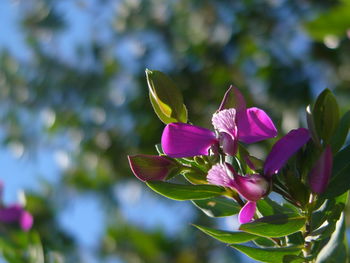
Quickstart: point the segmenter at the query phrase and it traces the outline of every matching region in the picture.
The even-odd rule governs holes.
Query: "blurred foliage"
[[[60,154],[63,166],[61,183],[55,191],[95,192],[105,204],[104,212],[118,211],[118,203],[114,197],[114,186],[133,179],[125,155],[141,152],[148,154],[155,153],[154,144],[159,142],[163,126],[154,114],[149,99],[144,69],[149,68],[166,72],[183,92],[190,120],[199,125],[209,125],[210,116],[217,108],[222,95],[231,83],[242,89],[250,105],[254,104],[267,110],[281,126],[281,134],[300,120],[292,117],[324,88],[332,89],[339,100],[341,113],[350,108],[350,58],[348,1],[281,0],[217,1],[212,0],[172,1],[150,0],[103,0],[97,1],[7,0],[18,17],[16,25],[24,42],[23,49],[3,48],[0,57],[0,109],[2,144],[20,157],[23,153],[32,156],[39,149],[50,149]],[[212,258],[217,252],[217,245],[196,231],[181,237],[166,238],[163,233],[140,229],[117,217],[107,228],[99,253],[102,259],[115,254],[129,262],[231,262],[235,260],[233,250],[224,251],[220,257]],[[40,238],[44,253],[49,262],[59,262],[61,255],[68,262],[79,262],[78,246],[69,235],[61,231],[55,218],[65,200],[64,193],[53,197],[49,191],[28,196],[28,209],[34,214],[36,221],[35,228],[26,238]],[[205,220],[199,215],[196,221]],[[10,245],[1,241],[2,247]]]

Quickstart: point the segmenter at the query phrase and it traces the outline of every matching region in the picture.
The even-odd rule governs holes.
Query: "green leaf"
[[[344,209],[346,203],[348,199],[348,191],[342,195],[330,200],[325,203],[312,215],[311,228],[312,232],[309,236],[315,236],[319,240],[328,239],[333,233],[335,231],[336,225]],[[318,228],[315,231],[314,229],[324,223],[326,220],[327,222],[323,226]]]
[[[341,38],[346,36],[346,32],[350,27],[350,10],[349,1],[343,1],[342,0],[343,4],[337,6],[318,16],[314,21],[308,22],[305,26],[310,35],[316,40],[323,41],[326,36],[330,36],[337,37]]]
[[[350,172],[350,145],[349,145],[343,149],[339,152],[338,152],[334,158],[332,176],[330,180],[330,182],[325,193],[324,192],[324,197],[329,198],[338,196],[344,193],[350,189],[350,182],[349,178]]]
[[[297,232],[287,236],[287,244],[290,245],[303,245],[304,243],[304,238],[301,232],[299,231]]]
[[[298,216],[294,214],[282,214],[278,215],[275,215],[263,217],[256,220],[250,223],[242,224],[239,229],[243,231],[265,237],[280,237],[288,235],[296,232],[300,230],[304,226],[305,222],[305,217]]]
[[[337,129],[334,136],[332,137],[331,142],[332,150],[333,154],[337,153],[341,148],[346,140],[350,127],[350,111],[347,111],[342,117],[340,121]]]
[[[347,249],[347,245],[345,233],[346,228],[345,225],[344,214],[343,212],[341,217],[336,224],[336,228],[327,244],[323,247],[317,257],[317,262],[320,263],[343,263],[347,262],[348,256]]]
[[[224,243],[234,244],[235,243],[242,243],[250,241],[255,239],[259,237],[258,236],[243,232],[239,231],[235,231],[235,232],[219,230],[207,227],[197,225],[193,225],[197,228],[206,234]]]
[[[274,201],[267,197],[263,199],[260,199],[257,203],[257,208],[261,215],[264,216],[268,216],[277,214],[294,213],[295,213],[295,210],[288,207],[282,206]]]
[[[285,173],[284,174],[285,178],[287,187],[288,187],[290,195],[297,201],[302,205],[306,205],[309,200],[309,194],[310,194],[308,189],[301,181],[293,172],[287,172]]]
[[[195,205],[196,206],[204,212],[207,216],[212,217],[222,217],[234,215],[238,213],[240,211],[241,207],[233,200],[228,199],[223,197],[217,197],[209,199],[199,200],[192,201]]]
[[[270,239],[264,237],[260,237],[260,236],[254,240],[253,241],[257,246],[262,247],[274,247],[276,244]]]
[[[146,183],[153,191],[159,194],[174,200],[180,200],[178,201],[188,200],[192,200],[205,199],[221,195],[225,192],[224,188],[212,185],[189,185],[177,184],[159,181],[150,181]]]
[[[296,246],[296,247],[274,248],[258,248],[250,247],[242,245],[235,244],[230,246],[245,254],[253,259],[263,262],[274,263],[279,263],[284,262],[285,259],[288,259],[288,255],[298,255],[301,251],[301,247]]]
[[[330,139],[334,134],[334,133],[337,128],[339,120],[339,108],[336,100],[334,96],[330,90],[325,89],[318,97],[314,106],[312,114],[314,118],[315,125],[318,136],[322,139],[327,143],[328,143]]]
[[[181,93],[177,88],[174,82],[166,75],[159,71],[153,71],[146,69],[146,73],[147,81],[149,89],[149,95],[153,108],[160,120],[166,124],[173,122],[187,122],[187,111],[186,107],[183,102],[183,98]]]

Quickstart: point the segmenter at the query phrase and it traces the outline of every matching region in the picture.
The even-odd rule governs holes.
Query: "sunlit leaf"
[[[296,232],[300,230],[304,225],[306,220],[305,217],[298,216],[294,214],[278,214],[280,215],[265,216],[267,217],[260,218],[250,223],[242,224],[239,229],[243,231],[261,236],[268,237],[279,237],[288,235]]]
[[[221,195],[226,191],[221,187],[210,185],[189,185],[177,184],[165,182],[153,181],[155,182],[147,182],[148,186],[157,193],[174,200],[180,200],[178,201],[186,200],[190,200],[205,199]]]
[[[216,197],[210,199],[196,200],[192,202],[207,215],[211,217],[222,217],[234,215],[238,213],[240,211],[241,207],[233,200],[228,199],[223,197]]]
[[[264,262],[273,263],[277,263],[286,262],[283,260],[288,259],[287,255],[296,255],[300,253],[301,251],[301,247],[295,247],[273,248],[258,248],[250,247],[242,245],[235,244],[230,246],[234,248],[252,258],[259,261]]]
[[[197,225],[193,225],[197,228],[208,235],[222,242],[231,244],[238,243],[242,243],[250,241],[255,239],[259,237],[258,236],[247,233],[240,231],[235,231],[235,232],[219,230],[207,227]]]

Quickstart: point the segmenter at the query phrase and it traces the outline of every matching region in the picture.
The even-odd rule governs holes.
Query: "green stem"
[[[312,193],[311,192],[308,205],[306,207],[306,212],[305,210],[306,220],[305,227],[302,234],[303,234],[304,240],[305,240],[310,233],[311,232],[311,228],[312,214],[314,210],[316,199],[317,201],[317,195],[316,195]],[[312,255],[310,253],[313,246],[313,241],[304,241],[304,246],[303,251],[304,257],[308,257]],[[315,262],[315,260],[310,260],[312,261],[307,261],[310,262]]]

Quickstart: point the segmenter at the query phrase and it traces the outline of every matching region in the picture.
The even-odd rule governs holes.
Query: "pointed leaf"
[[[274,248],[258,248],[250,247],[242,245],[235,244],[230,246],[245,254],[253,259],[263,262],[274,263],[279,263],[284,262],[285,259],[288,259],[288,255],[298,255],[301,251],[301,247],[296,246],[296,247]]]
[[[171,122],[187,122],[187,109],[183,103],[183,99],[182,95],[178,89],[173,81],[167,76],[161,72],[157,71],[153,71],[146,69],[147,82],[149,89],[149,93],[152,105],[156,113],[163,122],[167,124]]]
[[[341,148],[346,140],[350,127],[350,111],[347,111],[343,116],[340,121],[337,129],[335,132],[335,133],[331,140],[332,151],[334,154],[338,152]]]
[[[228,199],[223,197],[217,197],[213,198],[201,200],[197,200],[193,201],[192,202],[207,215],[210,217],[222,217],[229,216],[237,214],[240,210],[240,206],[233,200]]]
[[[235,243],[242,243],[250,241],[255,239],[259,237],[258,236],[243,232],[239,231],[235,231],[235,232],[219,230],[207,227],[197,225],[193,225],[197,228],[208,235],[224,243],[234,244]]]
[[[205,199],[221,195],[225,192],[224,188],[212,185],[187,185],[170,183],[158,181],[154,181],[150,182],[147,182],[147,184],[151,189],[159,194],[174,200],[178,200],[181,201],[186,200],[190,200]]]
[[[279,215],[275,215],[263,217],[256,220],[250,223],[242,224],[239,229],[243,231],[261,236],[268,237],[279,237],[288,235],[296,232],[300,230],[304,226],[305,222],[305,217],[298,216],[293,214],[281,214]]]
[[[268,216],[278,214],[285,214],[294,213],[294,210],[288,207],[282,206],[276,202],[272,200],[268,197],[267,197],[263,199],[262,199],[257,202],[257,208],[259,212],[260,212],[262,216]]]
[[[259,236],[257,239],[253,240],[253,241],[257,246],[262,247],[275,247],[276,244],[271,240],[271,239]]]

